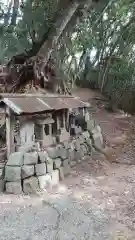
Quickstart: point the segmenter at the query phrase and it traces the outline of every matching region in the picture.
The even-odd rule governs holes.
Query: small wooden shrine
[[[6,124],[6,142],[7,158],[9,154],[15,151],[25,151],[33,148],[43,148],[49,145],[53,145],[56,141],[56,137],[58,133],[63,135],[64,140],[70,136],[69,131],[70,128],[69,123],[69,117],[72,110],[82,109],[86,109],[86,104],[75,97],[69,96],[54,95],[50,95],[16,94],[0,94],[0,107],[3,112],[4,109],[5,117],[5,122],[2,124]]]

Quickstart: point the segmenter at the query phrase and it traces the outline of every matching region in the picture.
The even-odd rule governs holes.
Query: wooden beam
[[[7,153],[7,160],[9,156],[13,151],[14,153],[15,148],[14,150],[14,135],[12,122],[11,117],[11,111],[9,107],[7,105],[6,110],[6,137]]]
[[[0,93],[0,97],[3,98],[36,98],[34,97],[38,98],[42,98],[40,99],[45,98],[51,98],[55,99],[58,98],[67,99],[71,99],[76,98],[76,96],[66,95],[50,94],[46,95],[48,94],[44,95],[46,94],[40,94],[34,93],[36,94],[24,93],[20,94],[22,93]]]
[[[58,115],[57,117],[57,121],[56,119],[57,123],[57,129],[58,131],[61,127],[60,126],[60,120]]]
[[[49,135],[52,136],[52,124],[51,123],[47,125],[49,125]]]
[[[67,129],[69,132],[69,108],[66,112],[66,123]]]
[[[67,127],[66,126],[66,122],[65,109],[63,112],[63,128]]]

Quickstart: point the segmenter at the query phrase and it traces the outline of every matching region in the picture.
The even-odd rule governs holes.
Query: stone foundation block
[[[88,131],[86,131],[82,133],[82,137],[83,136],[85,140],[90,138],[90,135]]]
[[[63,166],[64,176],[68,175],[69,173],[70,175],[70,169],[71,171],[70,166],[68,160],[69,159],[65,159],[63,162]]]
[[[13,152],[15,153],[11,153],[9,157],[8,161],[6,165],[11,166],[22,166],[24,162],[24,156],[22,152]]]
[[[55,160],[54,158],[54,169],[57,169],[61,167],[62,162],[60,158],[56,158]]]
[[[65,168],[61,167],[57,170],[59,170],[59,178],[60,180],[64,180],[64,169]]]
[[[17,152],[20,152],[24,154],[25,153],[31,152],[33,148],[33,147],[31,144],[30,146],[28,145],[26,146],[17,146],[16,149]]]
[[[24,165],[32,165],[37,164],[38,160],[38,153],[36,152],[32,152],[30,153],[25,153],[24,156]]]
[[[0,192],[4,192],[5,188],[5,183],[4,179],[0,179]]]
[[[44,147],[48,147],[53,145],[55,143],[55,139],[51,136],[47,135],[49,136],[45,136],[44,139],[43,143],[42,141],[42,146]]]
[[[17,182],[6,182],[5,188],[6,186],[6,192],[12,194],[21,194],[22,192],[22,190],[21,181]]]
[[[80,151],[81,157],[83,157],[89,153],[89,149],[87,145],[85,144],[81,146],[81,150]]]
[[[98,133],[102,133],[100,125],[96,125],[94,129],[93,127],[93,130],[90,132],[93,134]]]
[[[46,163],[46,167],[47,173],[51,173],[53,170],[53,160],[51,161],[47,161]]]
[[[0,169],[3,169],[5,166],[5,162],[0,162]]]
[[[35,170],[37,176],[41,176],[45,174],[46,174],[46,164],[44,163],[40,163],[42,164],[37,164],[36,163]]]
[[[21,167],[10,166],[6,166],[5,169],[5,180],[11,182],[17,181],[21,180]]]
[[[45,151],[40,151],[42,152],[38,152],[39,157],[39,161],[42,163],[47,161],[47,159],[49,156],[47,152]]]
[[[39,176],[38,179],[40,189],[45,189],[51,185],[51,181],[52,179],[51,174],[47,174],[43,176]]]
[[[58,154],[61,159],[63,160],[67,158],[67,151],[64,147],[60,147],[58,150]]]
[[[70,141],[70,149],[75,150],[75,143],[74,145],[75,141],[74,139],[71,143]]]
[[[82,156],[81,157],[81,152],[79,151],[75,151],[75,161],[77,162],[81,160]]]
[[[91,131],[95,128],[95,120],[91,119],[87,121],[87,127],[88,131],[92,132]]]
[[[97,131],[101,133],[102,131],[100,125],[97,125],[96,127]]]
[[[80,143],[79,139],[77,139],[74,144],[75,146],[75,150],[78,150],[76,151],[80,150]]]
[[[84,137],[81,135],[78,137],[80,144],[83,144],[85,141]]]
[[[35,171],[34,172],[35,168],[34,170],[34,165],[24,165],[23,167],[22,165],[21,174],[22,179],[29,178],[27,177],[33,176]]]
[[[86,149],[84,145],[81,145],[80,150],[80,156],[81,158],[85,156],[85,153]]]
[[[70,143],[68,141],[64,141],[63,144],[63,145],[65,149],[69,149],[70,147]]]
[[[70,148],[67,152],[68,156],[68,161],[70,162],[74,160],[75,158],[75,151],[71,149]]]
[[[82,128],[80,127],[75,126],[75,134],[76,136],[82,133]]]
[[[70,137],[69,131],[68,133],[65,129],[61,129],[60,140],[61,143],[65,141],[67,141],[71,138]]]
[[[24,193],[28,194],[32,193],[36,193],[39,189],[38,180],[36,177],[29,177],[31,178],[24,179],[23,182],[23,189]]]
[[[0,161],[2,161],[6,159],[6,155],[5,151],[1,151],[0,154]]]
[[[4,168],[1,168],[0,171],[0,179],[3,179],[4,177]]]
[[[58,149],[55,147],[49,147],[48,149],[47,147],[47,152],[50,158],[54,159],[58,157]]]
[[[59,182],[59,170],[55,169],[57,170],[54,170],[51,174],[52,179],[51,180],[51,184],[52,186],[56,186]]]
[[[91,155],[92,151],[92,146],[87,146],[87,153],[84,155]]]
[[[95,146],[101,149],[102,147],[103,149],[103,137],[101,133],[100,132],[98,133],[93,134],[93,138],[94,144]]]
[[[92,141],[89,137],[87,140],[86,138],[86,142],[88,146],[92,146]]]

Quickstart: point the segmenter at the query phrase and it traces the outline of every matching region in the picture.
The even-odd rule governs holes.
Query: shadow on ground
[[[2,195],[0,197],[0,232],[1,240],[8,239],[34,240],[36,239],[53,240],[57,239],[62,240],[80,239],[97,240],[130,239],[135,239],[135,230],[134,232],[135,216],[134,212],[135,207],[134,203],[135,167],[129,167],[113,165],[111,168],[90,159],[73,168],[70,175],[56,188],[51,189],[47,192],[38,193],[38,196],[24,196]],[[94,171],[93,169],[98,169]]]

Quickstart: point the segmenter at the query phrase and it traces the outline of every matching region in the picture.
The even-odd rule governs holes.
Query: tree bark
[[[64,29],[65,30],[69,23],[74,17],[77,18],[78,14],[83,7],[85,7],[85,2],[86,4],[87,2],[86,7],[90,7],[92,0],[87,1],[85,0],[80,2],[80,0],[60,0],[59,5],[59,7],[54,18],[51,22],[50,27],[46,33],[44,35],[41,41],[33,44],[33,45],[32,49],[12,58],[8,65],[10,70],[10,65],[12,66],[15,64],[22,64],[21,72],[20,70],[18,74],[17,72],[18,77],[16,77],[16,82],[14,86],[14,91],[21,87],[20,86],[26,82],[28,78],[26,69],[29,62],[28,59],[34,57],[32,56],[36,56],[38,60],[39,58],[41,63],[39,64],[38,62],[38,69],[40,65],[40,73],[44,73],[44,68],[46,65],[54,49],[57,44],[60,37],[63,33]],[[33,65],[33,69],[37,64],[35,60],[37,59],[32,59]],[[71,28],[73,27],[72,25]]]
[[[70,21],[70,20],[74,22],[72,25],[72,27],[74,26],[76,21],[74,20],[79,16],[80,18],[80,13],[83,8],[87,9],[88,10],[93,2],[97,2],[99,1],[85,0],[60,0],[58,10],[53,19],[48,30],[44,33],[42,40],[39,42],[34,42],[34,43],[31,49],[24,52],[15,56],[9,61],[8,66],[12,64],[22,64],[28,59],[34,56],[43,56],[44,58],[44,65],[48,60],[54,48],[63,32]],[[75,12],[77,13],[75,17]]]
[[[44,34],[41,40],[42,41],[36,42],[34,43],[31,49],[15,56],[9,61],[8,66],[12,65],[13,64],[22,64],[30,58],[37,55],[39,57],[44,57],[44,61],[45,63],[47,59],[48,61],[51,53],[52,53],[53,49],[59,38],[63,32],[66,27],[68,23],[71,19],[79,6],[79,3],[75,2],[77,1],[65,0],[60,0],[58,10],[54,17],[54,18],[51,22],[50,26],[46,32]]]
[[[11,25],[15,26],[16,24],[17,17],[19,5],[19,0],[14,0],[13,11],[12,12]]]
[[[12,6],[12,0],[11,0],[8,5],[8,9],[7,12],[4,17],[4,25],[7,26],[8,26],[9,21],[10,17],[10,13]]]
[[[79,6],[79,3],[70,1],[66,1],[68,2],[63,5],[65,5],[64,7],[59,14],[59,16],[56,20],[56,21],[50,30],[48,34],[48,36],[46,40],[40,49],[37,55],[38,56],[42,57],[43,55],[43,61],[41,69],[43,69],[46,64],[48,61],[54,48],[57,43],[59,38],[63,32],[65,28],[77,10]]]

